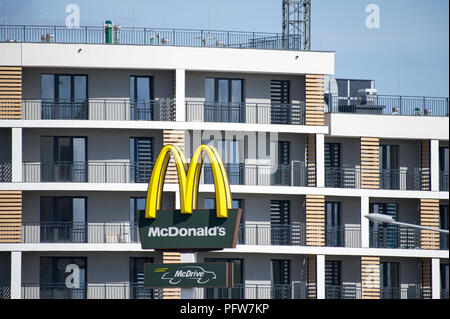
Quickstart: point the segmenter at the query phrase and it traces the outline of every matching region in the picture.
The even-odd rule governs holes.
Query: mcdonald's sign
[[[158,156],[151,174],[147,193],[145,213],[139,216],[139,226],[141,243],[143,249],[187,250],[233,248],[236,244],[240,219],[242,213],[240,209],[232,209],[231,193],[227,175],[219,154],[214,147],[202,144],[195,150],[189,166],[183,153],[179,147],[172,145],[164,146]],[[180,210],[160,210],[165,176],[171,154],[174,159],[179,181]],[[216,199],[216,209],[197,209],[198,188],[205,155],[208,156],[213,175]]]

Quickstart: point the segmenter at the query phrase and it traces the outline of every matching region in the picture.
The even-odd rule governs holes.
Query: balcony
[[[256,224],[249,224],[241,225],[237,243],[247,245],[269,245],[306,246],[306,225],[303,223],[294,223],[296,224],[284,225]],[[359,225],[348,225],[350,226],[333,227],[325,226],[325,247],[347,247],[356,248],[361,247],[361,231]]]
[[[393,225],[388,225],[390,226],[370,227],[369,233],[370,247],[373,248],[389,248],[412,249],[421,249],[421,230],[408,227]]]
[[[291,36],[287,39],[278,33],[205,30],[179,29],[155,28],[134,28],[129,27],[111,28],[85,26],[74,28],[69,28],[62,26],[48,26],[2,25],[0,28],[0,42],[31,42],[38,43],[42,42],[65,43],[104,44],[124,44],[133,45],[166,46],[208,47],[248,48],[261,49],[284,50],[300,50],[300,45],[299,36]],[[111,37],[104,36],[106,33],[110,33]],[[114,37],[111,35],[114,31]],[[287,43],[290,43],[288,48]]]
[[[110,223],[95,223],[73,222],[41,222],[31,223],[25,222],[22,226],[22,242],[25,243],[140,243],[139,230],[137,223],[124,222]],[[0,232],[2,227],[5,227],[0,225]]]
[[[424,170],[420,168],[403,168],[399,169],[380,169],[380,189],[397,190],[430,190],[430,185],[429,181],[430,179],[430,174],[428,170]]]
[[[188,101],[186,104],[186,118],[188,122],[216,122],[239,123],[268,124],[303,125],[305,125],[305,103],[293,104],[283,104],[232,102],[198,102]]]
[[[353,167],[349,165],[344,165],[340,167],[325,167],[325,187],[342,188],[360,188],[361,184],[360,183],[361,176],[361,172],[359,167]]]
[[[299,186],[304,187],[308,186],[308,169],[304,162],[299,161],[295,161],[291,164],[273,166],[237,163],[223,163],[228,176],[229,182],[232,185],[272,186]],[[205,164],[203,172],[203,184],[213,184],[214,182],[211,166],[210,164]]]
[[[24,162],[23,165],[23,182],[37,183],[42,182],[69,182],[92,183],[148,183],[154,163],[148,162],[138,162],[134,163],[126,162],[56,162],[49,164]]]
[[[379,174],[379,189],[396,190],[430,190],[430,173],[420,168],[402,168],[400,169],[380,169]],[[357,166],[348,166],[344,165],[340,167],[325,167],[325,187],[344,188],[361,188],[361,169]]]
[[[174,99],[170,98],[164,98],[152,100],[138,100],[134,101],[129,99],[95,99],[91,98],[86,100],[57,100],[27,99],[22,101],[23,109],[23,119],[28,120],[86,120],[109,121],[174,121]]]
[[[235,284],[233,288],[194,288],[194,298],[197,299],[308,299],[308,287],[306,283],[302,282],[294,282],[291,284]]]
[[[428,116],[449,117],[449,102],[448,97],[431,97],[409,96],[377,95],[370,97],[345,97],[330,95],[326,95],[325,100],[326,104],[325,111],[329,113],[348,113],[367,114],[390,115]]]
[[[39,283],[27,283],[22,285],[22,299],[161,299],[162,295],[162,289],[154,289],[144,288],[142,283],[93,283],[81,284],[79,288],[67,288],[66,284],[52,283],[47,284]]]

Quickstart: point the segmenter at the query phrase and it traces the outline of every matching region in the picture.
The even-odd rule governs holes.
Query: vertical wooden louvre
[[[305,258],[307,258],[307,295],[309,299],[316,299],[317,295],[316,280],[316,255],[309,255]]]
[[[361,293],[362,299],[380,299],[380,257],[373,257],[361,256]]]
[[[420,222],[422,226],[432,227],[435,228],[439,228],[439,199],[420,199]],[[427,230],[421,230],[421,249],[429,249],[431,250],[435,249],[439,249],[439,234],[437,231]]]
[[[306,195],[306,246],[325,246],[325,195]]]
[[[420,149],[421,151],[421,159],[422,181],[422,190],[430,190],[431,184],[430,163],[430,140],[422,140]]]
[[[431,259],[429,258],[423,258],[421,262],[421,269],[422,291],[422,298],[425,299],[431,299],[432,295],[432,278]]]
[[[178,252],[163,252],[163,263],[167,264],[174,263],[180,263],[181,261],[181,254]],[[163,288],[163,299],[181,299],[181,289],[179,288]]]
[[[306,125],[315,125],[324,126],[324,75],[305,74],[305,87],[306,109]]]
[[[380,163],[379,154],[379,138],[361,137],[361,188],[368,189],[379,189],[380,174],[379,161]]]
[[[307,179],[307,185],[311,187],[315,187],[316,185],[316,135],[314,134],[307,134],[306,137],[306,157]]]
[[[17,66],[0,66],[0,119],[22,119],[22,68]]]
[[[163,145],[171,144],[180,147],[184,153],[185,135],[184,131],[174,130],[163,130]],[[166,172],[165,181],[168,183],[178,183],[178,177],[177,172],[173,158],[171,158]]]
[[[21,243],[22,234],[21,230],[22,226],[22,191],[0,191],[0,243]]]

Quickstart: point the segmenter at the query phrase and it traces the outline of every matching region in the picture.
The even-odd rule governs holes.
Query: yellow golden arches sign
[[[218,151],[212,146],[202,144],[195,150],[189,166],[184,155],[179,147],[170,144],[163,147],[156,160],[149,183],[146,200],[145,219],[156,219],[156,211],[160,209],[165,176],[171,153],[174,158],[179,181],[180,195],[180,210],[182,214],[191,214],[197,207],[197,198],[200,175],[205,155],[209,158],[213,174],[216,197],[216,210],[218,218],[228,218],[228,209],[232,208],[231,192],[227,175]]]

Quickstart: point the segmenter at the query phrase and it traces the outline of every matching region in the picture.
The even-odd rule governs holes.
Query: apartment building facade
[[[217,41],[207,42],[197,35],[178,31],[154,38],[144,29],[122,38],[122,44],[105,44],[102,35],[89,29],[24,29],[3,29],[0,61],[0,298],[218,298],[383,299],[448,298],[449,271],[448,252],[448,234],[370,222],[364,215],[372,213],[386,214],[398,221],[448,230],[449,112],[448,98],[384,96],[380,95],[370,98],[324,94],[324,78],[334,74],[334,52],[283,50],[279,38],[265,34],[244,34],[216,33]],[[145,209],[145,196],[154,161],[164,144],[175,144],[183,149],[187,157],[201,143],[212,143],[221,153],[231,186],[233,206],[243,209],[237,248],[218,251],[181,254],[141,249],[136,216]],[[153,262],[181,261],[229,261],[234,263],[234,288],[158,290],[143,288],[143,264]],[[214,187],[210,168],[205,164],[199,190],[199,207],[214,208]],[[169,167],[164,188],[163,207],[180,208],[176,171]],[[51,42],[39,36],[52,31]]]

